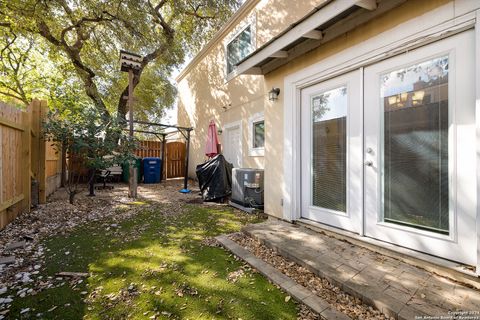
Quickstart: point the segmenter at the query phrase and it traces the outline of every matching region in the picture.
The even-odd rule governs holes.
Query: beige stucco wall
[[[242,167],[264,168],[264,156],[248,156],[248,144],[249,140],[248,125],[249,118],[256,113],[263,112],[267,97],[263,76],[241,76],[226,82],[225,44],[247,23],[253,21],[256,29],[256,47],[259,47],[293,23],[300,19],[326,0],[299,0],[295,1],[267,0],[258,1],[252,0],[245,4],[254,3],[252,9],[237,17],[235,23],[227,30],[223,31],[223,36],[216,40],[207,52],[201,52],[201,59],[194,60],[180,75],[178,79],[178,124],[182,126],[191,126],[195,129],[192,133],[189,172],[190,176],[194,178],[195,166],[205,161],[204,149],[209,121],[213,119],[219,127],[238,120],[242,120]],[[219,136],[220,144],[224,137]]]
[[[262,0],[256,7],[256,29],[257,47],[261,46],[283,31],[290,25],[296,22],[305,16],[317,7],[328,2],[330,0],[297,0],[293,1],[289,0]]]
[[[194,172],[193,167],[204,160],[204,148],[209,119],[213,119],[222,126],[230,122],[241,120],[243,128],[242,144],[244,157],[243,167],[265,167],[265,213],[283,218],[282,202],[284,179],[283,155],[284,105],[284,78],[288,76],[354,45],[373,37],[402,23],[432,10],[452,0],[410,0],[395,9],[318,48],[264,76],[239,76],[229,82],[225,82],[225,65],[224,48],[221,41],[199,62],[188,71],[179,81],[179,112],[178,117],[180,125],[191,125],[196,128],[193,134],[190,173]],[[257,47],[309,12],[316,5],[324,1],[305,1],[266,0],[258,2],[255,9],[257,28]],[[266,136],[264,157],[249,157],[247,144],[248,134],[248,118],[253,114],[263,111],[265,115]],[[280,87],[281,93],[278,100],[274,102],[267,101],[266,92],[273,87]],[[266,10],[269,6],[275,10]]]

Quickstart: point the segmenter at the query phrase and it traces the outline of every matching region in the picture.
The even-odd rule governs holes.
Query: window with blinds
[[[311,117],[312,121],[311,132],[312,137],[311,172],[311,183],[312,193],[311,204],[314,206],[341,212],[346,212],[346,170],[347,148],[347,87],[343,86],[312,96],[311,99]]]
[[[448,138],[449,116],[448,89],[448,56],[433,59],[381,75],[381,94],[383,105],[383,166],[382,170],[383,212],[384,221],[432,231],[445,234],[449,233],[449,203]]]

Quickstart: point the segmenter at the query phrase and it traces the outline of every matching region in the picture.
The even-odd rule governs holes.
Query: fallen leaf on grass
[[[245,275],[245,273],[243,269],[240,269],[229,273],[227,276],[227,281],[234,283],[236,283],[239,279],[240,278]]]
[[[58,308],[58,306],[53,306],[53,307],[47,310],[47,312],[51,312]]]
[[[86,277],[90,274],[87,273],[79,272],[60,272],[56,274],[56,275],[60,277]]]

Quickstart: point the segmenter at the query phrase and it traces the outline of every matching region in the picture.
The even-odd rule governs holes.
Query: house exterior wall
[[[453,6],[454,1],[444,0],[410,0],[393,10],[328,43],[304,55],[301,59],[297,59],[266,75],[264,79],[266,88],[279,87],[285,93],[284,80],[286,76],[299,71],[321,61],[355,45],[371,38],[402,23],[438,8],[450,2]],[[282,204],[285,191],[284,168],[283,156],[284,152],[284,94],[280,94],[279,99],[275,102],[266,102],[265,110],[266,138],[265,166],[269,169],[265,171],[265,213],[284,219]]]
[[[251,139],[248,130],[249,118],[258,113],[264,112],[268,89],[262,76],[241,76],[226,82],[226,69],[225,46],[240,29],[250,22],[254,23],[256,48],[259,47],[293,23],[297,21],[310,12],[313,8],[322,4],[327,0],[303,0],[293,1],[271,0],[249,0],[242,6],[248,8],[239,15],[234,16],[228,28],[221,30],[218,37],[213,39],[206,50],[201,51],[197,56],[180,74],[177,79],[178,85],[178,125],[183,126],[190,126],[194,128],[191,137],[189,175],[195,178],[195,166],[205,161],[205,149],[207,131],[210,120],[215,120],[218,128],[223,128],[230,123],[241,120],[242,126],[242,166],[252,168],[264,168],[265,164],[264,156],[249,156],[248,144]],[[218,142],[223,143],[223,138],[220,134]]]
[[[220,127],[238,120],[242,122],[242,130],[243,167],[265,168],[265,213],[280,218],[285,218],[282,206],[284,200],[286,183],[284,177],[284,80],[287,76],[324,60],[410,20],[436,10],[445,15],[447,20],[450,11],[461,10],[468,11],[475,7],[475,1],[463,0],[409,0],[396,8],[374,19],[302,56],[264,76],[241,75],[226,83],[225,76],[225,51],[224,46],[231,32],[253,13],[256,17],[256,44],[257,48],[308,13],[324,1],[294,1],[271,0],[257,2],[254,8],[237,19],[233,26],[197,61],[188,67],[178,78],[179,96],[179,112],[178,117],[180,125],[189,125],[195,128],[192,137],[190,173],[193,177],[195,165],[205,160],[204,149],[209,120],[213,118]],[[248,156],[248,120],[253,114],[264,111],[265,121],[265,155],[261,157]],[[281,92],[277,101],[268,101],[267,92],[272,87],[280,88]]]

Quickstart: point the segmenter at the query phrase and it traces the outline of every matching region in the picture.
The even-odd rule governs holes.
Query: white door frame
[[[378,63],[365,68],[365,97],[364,138],[365,148],[371,148],[373,152],[364,156],[373,164],[369,167],[365,166],[364,214],[366,225],[366,234],[370,237],[439,256],[443,255],[451,260],[460,261],[475,266],[477,258],[473,254],[476,250],[475,223],[476,217],[475,194],[476,182],[472,173],[475,166],[475,155],[470,146],[476,144],[474,130],[473,81],[461,84],[461,79],[473,79],[474,50],[473,46],[474,36],[473,29],[462,33]],[[448,85],[448,163],[449,231],[447,235],[414,227],[390,223],[383,220],[382,196],[383,192],[381,171],[383,166],[382,160],[383,142],[382,126],[384,111],[380,99],[380,75],[422,62],[445,56],[449,58]]]
[[[476,59],[475,64],[475,91],[476,103],[475,107],[476,121],[476,150],[477,158],[476,156],[477,177],[477,216],[476,220],[477,242],[477,260],[476,271],[477,275],[480,275],[480,206],[478,205],[478,201],[480,201],[480,133],[480,67],[480,10],[477,10],[476,13],[475,36],[475,55]]]
[[[240,169],[243,165],[243,160],[244,156],[243,149],[243,142],[242,144],[243,139],[242,122],[243,121],[240,120],[236,121],[230,122],[224,125],[223,126],[223,132],[226,133],[227,131],[228,130],[237,127],[239,128],[240,140],[240,154],[241,152],[239,167],[240,165]],[[222,152],[223,154],[224,146],[225,144],[222,144]],[[222,142],[225,142],[224,139],[222,139]]]
[[[283,218],[289,221],[300,219],[301,210],[301,165],[300,156],[301,152],[300,121],[301,89],[356,69],[363,74],[363,67],[405,51],[413,49],[462,31],[476,27],[476,45],[477,51],[475,64],[477,81],[476,88],[476,101],[477,114],[480,114],[480,32],[479,28],[480,10],[459,13],[450,3],[433,11],[407,21],[366,41],[360,43],[331,56],[306,68],[285,77],[284,82],[284,153]],[[477,202],[477,273],[480,274],[480,207]],[[480,150],[477,154],[477,186],[480,186]],[[477,141],[480,141],[480,116],[476,118],[477,133]],[[477,196],[480,200],[480,188],[477,188]],[[418,27],[423,25],[424,29],[419,31]],[[363,82],[363,76],[359,76],[361,81]],[[384,43],[386,38],[390,43]],[[480,142],[476,148],[480,149]]]
[[[362,195],[363,167],[363,111],[361,102],[357,98],[362,95],[361,91],[361,84],[358,71],[353,71],[307,88],[302,91],[301,120],[302,126],[301,133],[303,146],[302,150],[301,165],[302,177],[310,176],[310,172],[312,168],[311,155],[312,141],[311,97],[320,93],[343,86],[347,89],[346,132],[346,190],[346,212],[341,212],[330,209],[316,207],[311,203],[312,189],[311,178],[302,180],[302,217],[316,221],[321,220],[326,224],[361,234],[363,199]]]

